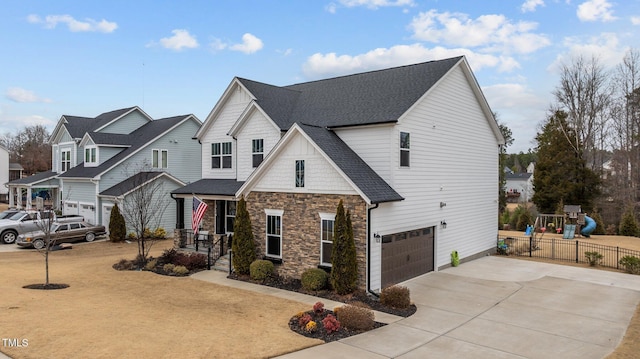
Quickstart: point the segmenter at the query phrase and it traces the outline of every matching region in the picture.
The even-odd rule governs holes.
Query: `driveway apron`
[[[528,261],[496,256],[482,258],[440,271],[429,273],[402,283],[410,289],[412,301],[417,305],[417,311],[413,316],[399,320],[381,328],[341,340],[281,356],[285,359],[305,358],[315,356],[335,358],[552,358],[604,358],[619,345],[640,300],[640,277],[622,273]]]

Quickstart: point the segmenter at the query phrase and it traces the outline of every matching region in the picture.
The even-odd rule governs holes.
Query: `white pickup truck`
[[[0,220],[0,241],[6,244],[10,244],[16,241],[18,234],[39,230],[41,230],[54,221],[61,222],[72,220],[83,220],[82,216],[76,215],[56,216],[55,212],[51,211],[20,211],[8,218]]]

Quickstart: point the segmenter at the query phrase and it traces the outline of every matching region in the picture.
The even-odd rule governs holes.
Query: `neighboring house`
[[[449,266],[451,251],[458,251],[460,258],[469,259],[494,251],[497,232],[498,152],[504,141],[490,109],[465,58],[458,57],[448,59],[280,87],[240,78],[234,78],[197,133],[196,138],[202,145],[202,179],[173,192],[173,196],[187,200],[196,194],[210,205],[204,220],[204,229],[220,234],[233,232],[236,199],[245,196],[260,257],[274,261],[279,274],[297,277],[306,269],[315,267],[330,268],[335,212],[340,199],[351,213],[359,267],[359,287],[374,291],[424,273]]]
[[[70,116],[62,116],[50,137],[52,148],[52,170],[11,182],[8,187],[17,194],[26,192],[26,204],[16,194],[17,202],[10,205],[31,208],[31,194],[36,190],[47,189],[56,208],[61,208],[64,214],[81,214],[89,223],[98,223],[108,226],[112,206],[123,201],[131,191],[149,182],[162,181],[162,189],[168,195],[173,190],[200,178],[200,145],[191,139],[202,123],[193,114],[154,120],[137,106],[104,113],[94,118]],[[175,222],[177,207],[175,201],[168,199],[166,209],[159,225],[170,234],[176,226]]]
[[[0,201],[6,201],[8,197],[8,188],[6,187],[6,183],[9,182],[10,167],[9,158],[9,151],[4,146],[0,146]]]
[[[9,163],[9,181],[11,181],[19,179],[23,177],[23,173],[24,169],[23,166],[18,163]]]
[[[533,184],[533,173],[505,173],[506,182],[505,185],[505,190],[508,199],[513,199],[509,202],[517,202],[526,203],[530,201],[534,193]]]

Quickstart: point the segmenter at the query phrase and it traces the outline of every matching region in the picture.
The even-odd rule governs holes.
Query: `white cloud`
[[[613,15],[613,11],[611,10],[612,4],[605,0],[589,0],[579,5],[577,10],[577,14],[578,18],[582,21],[604,21],[602,22],[612,21],[617,18]]]
[[[523,13],[528,12],[534,12],[538,6],[545,6],[544,0],[527,0],[521,5],[521,10]]]
[[[469,18],[467,14],[446,12],[440,13],[436,10],[432,9],[413,18],[409,28],[414,32],[413,37],[419,40],[435,43],[442,43],[453,46],[476,47],[484,51],[509,53],[513,52],[527,54],[549,45],[550,41],[546,36],[531,32],[537,28],[538,24],[534,22],[519,21],[515,23],[501,15],[482,15],[475,19]]]
[[[336,4],[332,2],[333,3],[329,3],[325,8],[326,11],[330,13],[335,14],[337,9],[337,5]]]
[[[256,52],[263,48],[263,44],[262,40],[253,35],[249,33],[245,33],[242,37],[242,44],[235,44],[230,46],[229,49],[234,51],[238,51],[242,52],[246,54],[251,54]]]
[[[416,63],[457,56],[465,55],[474,71],[477,71],[485,67],[494,67],[501,71],[509,71],[520,66],[512,57],[497,57],[493,55],[477,53],[467,49],[449,49],[441,47],[426,48],[420,44],[412,45],[397,45],[390,48],[377,48],[366,53],[353,56],[349,55],[338,55],[334,53],[321,54],[317,53],[309,57],[303,65],[303,73],[307,78],[312,79],[348,74]]]
[[[569,37],[565,38],[563,42],[568,51],[557,56],[555,60],[548,68],[548,71],[557,72],[562,63],[570,63],[574,58],[583,57],[587,59],[594,57],[598,58],[599,62],[606,67],[612,67],[619,64],[625,53],[627,48],[621,46],[617,35],[613,33],[603,33],[598,36],[589,38],[585,41],[581,38]]]
[[[632,16],[631,19],[631,23],[634,25],[640,25],[640,16]]]
[[[108,21],[104,19],[98,21],[88,18],[83,21],[76,20],[71,15],[47,15],[44,19],[35,14],[32,14],[27,17],[28,22],[36,24],[43,24],[45,28],[52,29],[56,27],[58,23],[66,24],[69,30],[73,32],[95,32],[110,33],[116,30],[118,27],[117,23]]]
[[[415,6],[414,0],[393,0],[395,1],[387,0],[338,0],[341,4],[347,7],[365,6],[372,9],[377,9],[378,7],[401,6]]]
[[[197,48],[199,45],[196,38],[190,34],[187,30],[181,29],[172,29],[173,36],[161,39],[160,44],[164,47],[171,50],[180,51],[186,48]]]
[[[15,88],[10,88],[6,90],[5,97],[9,100],[20,103],[51,103],[52,101],[51,99],[38,97],[34,92],[22,88],[14,87]]]

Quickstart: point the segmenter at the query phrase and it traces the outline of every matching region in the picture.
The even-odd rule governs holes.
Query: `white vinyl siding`
[[[385,124],[383,125],[378,125],[357,127],[345,129],[336,129],[336,134],[385,181],[389,182],[391,178],[391,158],[397,155],[395,146],[392,148],[394,128],[394,124]]]
[[[457,250],[461,258],[494,248],[497,232],[496,219],[498,208],[496,193],[498,184],[498,145],[494,134],[472,91],[462,70],[457,67],[404,117],[393,129],[391,148],[399,149],[400,132],[411,132],[411,171],[399,167],[399,155],[391,156],[393,170],[388,183],[404,197],[404,201],[381,204],[371,212],[372,233],[378,233],[382,235],[425,227],[435,226],[436,268],[449,264],[451,251]],[[371,288],[380,287],[380,256],[381,245],[371,239],[372,271]],[[446,221],[447,228],[440,227],[440,221]],[[447,204],[440,208],[440,202]]]
[[[275,192],[298,192],[321,193],[344,194],[358,194],[353,188],[315,148],[300,134],[296,134],[274,160],[262,175],[259,182],[253,188],[254,191]],[[295,160],[305,160],[305,180],[304,187],[295,187]]]
[[[221,104],[221,109],[214,119],[207,119],[207,121],[214,121],[201,140],[202,171],[201,178],[217,178],[236,179],[236,153],[237,155],[236,142],[227,133],[251,101],[250,95],[238,86],[234,86],[230,90],[229,97],[226,102]],[[223,169],[214,169],[211,165],[211,143],[221,143],[223,142],[232,142],[232,164],[231,168]],[[249,147],[246,151],[251,151]]]
[[[253,165],[253,140],[258,139],[262,139],[263,143],[263,158],[266,158],[269,153],[281,138],[281,131],[259,111],[253,111],[245,121],[246,121],[237,134],[237,153],[236,157],[237,165],[237,180],[246,180],[253,171],[255,169]]]

